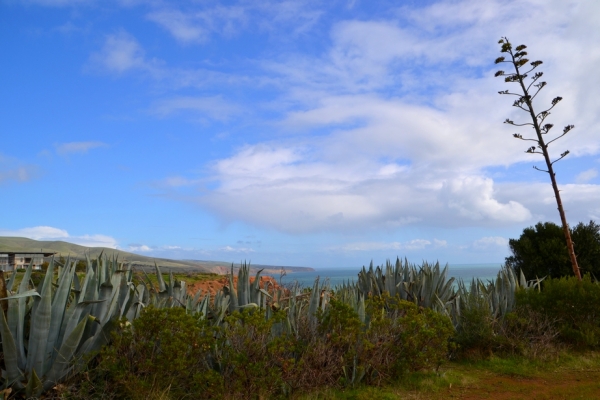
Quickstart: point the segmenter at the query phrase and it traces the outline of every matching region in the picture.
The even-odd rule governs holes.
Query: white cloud
[[[48,226],[35,226],[37,227],[32,227],[15,230],[0,230],[0,236],[5,236],[24,237],[36,240],[49,239],[59,239],[68,238],[69,236],[66,230],[61,229]]]
[[[472,243],[472,247],[480,250],[484,250],[496,247],[506,247],[508,244],[508,240],[503,237],[496,236],[492,237],[484,237],[477,240]]]
[[[442,191],[443,195],[447,196],[447,203],[450,209],[457,211],[462,216],[474,220],[494,220],[510,222],[522,222],[531,219],[531,212],[525,207],[521,203],[511,200],[506,203],[502,203],[494,198],[492,179],[471,176],[448,181]]]
[[[591,168],[580,173],[575,177],[575,181],[578,183],[585,183],[590,181],[598,176],[598,172],[595,168]]]
[[[113,238],[109,236],[99,234],[89,235],[73,236],[69,235],[67,231],[63,229],[47,226],[36,226],[12,230],[0,229],[0,236],[19,237],[24,237],[36,240],[59,240],[77,244],[89,247],[99,247],[118,248],[118,242]]]
[[[218,251],[219,251],[227,253],[252,253],[256,251],[252,248],[238,247],[225,246],[223,247],[218,249]]]
[[[539,202],[546,204],[546,191],[533,192],[530,184],[498,185],[485,172],[486,168],[533,161],[524,151],[523,143],[511,138],[512,130],[500,122],[507,117],[526,120],[527,115],[515,116],[510,107],[510,100],[496,93],[507,85],[493,77],[493,61],[498,55],[497,39],[505,32],[524,25],[532,57],[547,59],[543,71],[556,82],[541,93],[537,101],[544,103],[563,90],[571,97],[571,105],[555,112],[557,118],[570,113],[580,115],[585,129],[575,141],[566,136],[564,143],[575,155],[597,151],[600,145],[597,113],[574,109],[578,90],[594,91],[588,84],[572,85],[565,82],[582,82],[583,72],[556,53],[556,47],[573,49],[581,60],[580,65],[596,65],[600,59],[600,52],[579,50],[595,48],[594,40],[568,34],[573,21],[583,21],[594,31],[594,23],[582,14],[589,13],[572,2],[554,2],[552,6],[537,7],[537,0],[526,2],[440,2],[405,15],[413,24],[404,24],[395,19],[372,21],[342,21],[332,29],[330,49],[317,56],[288,55],[277,62],[265,61],[263,67],[279,75],[285,104],[292,104],[281,124],[282,129],[293,131],[300,139],[278,140],[244,147],[231,156],[215,161],[212,173],[219,186],[198,201],[228,221],[238,220],[291,233],[391,228],[413,223],[435,226],[500,226],[528,223],[541,216]],[[598,109],[598,99],[581,106],[586,110]],[[315,130],[328,132],[318,137],[309,136]],[[533,13],[521,13],[531,6]],[[239,207],[239,199],[244,199],[244,207]],[[596,185],[586,189],[595,193]]]
[[[0,169],[0,183],[7,181],[26,182],[34,178],[38,175],[38,170],[37,166],[29,165],[19,166],[14,168],[6,169]]]
[[[107,144],[102,142],[96,141],[90,141],[86,142],[72,142],[57,144],[55,145],[56,151],[59,155],[65,155],[78,153],[83,154],[87,153],[91,149],[102,147],[107,147]]]
[[[90,57],[90,63],[92,68],[120,74],[124,73],[131,70],[140,70],[152,73],[156,75],[160,71],[157,65],[159,63],[155,60],[150,60],[146,59],[144,50],[135,38],[130,34],[122,30],[114,34],[107,35],[102,48],[99,52],[93,53]]]
[[[149,246],[141,244],[132,244],[128,246],[127,251],[134,252],[147,252],[155,250]]]
[[[265,32],[280,32],[280,28],[286,30],[286,34],[294,36],[308,32],[316,24],[323,13],[312,2],[294,1],[263,1],[259,2],[240,2],[236,4],[226,6],[218,4],[204,5],[197,7],[183,8],[162,7],[147,14],[147,18],[167,30],[174,38],[183,43],[205,43],[210,40],[212,35],[221,35],[227,37],[235,36],[248,29]],[[277,35],[280,40],[284,35]]]
[[[342,159],[325,160],[319,155],[335,153],[335,144],[316,142],[314,148],[304,147],[247,146],[230,158],[219,160],[214,166],[214,175],[220,186],[198,200],[227,220],[240,220],[293,233],[306,232],[393,228],[417,222],[437,226],[458,226],[466,224],[502,225],[530,220],[531,214],[527,208],[516,200],[501,201],[497,198],[493,180],[476,175],[452,176],[452,171],[432,170],[425,167],[390,166],[389,161],[377,162],[364,157],[364,147],[357,147],[356,152]],[[239,206],[239,198],[244,198],[244,207]]]
[[[407,250],[412,250],[423,249],[428,246],[431,245],[431,242],[427,240],[421,239],[414,239],[405,244],[404,248]]]
[[[222,96],[204,97],[197,97],[183,96],[160,101],[153,107],[152,111],[159,116],[163,117],[177,113],[181,111],[188,111],[200,116],[206,116],[212,119],[223,121],[229,120],[231,116],[239,113],[240,108],[233,103],[225,101]]]
[[[339,246],[331,247],[330,250],[348,252],[370,252],[375,251],[398,250],[405,250],[407,251],[424,249],[432,245],[431,241],[423,239],[415,239],[405,242],[363,242],[349,243]],[[434,240],[435,245],[438,245],[439,241]]]
[[[447,241],[445,240],[434,239],[433,242],[435,247],[438,248],[443,247],[447,247]]]
[[[64,240],[66,241],[88,247],[104,247],[116,249],[118,248],[118,244],[117,240],[109,236],[97,234],[93,235],[71,236]]]
[[[530,223],[536,223],[540,221],[552,221],[560,223],[555,197],[550,183],[518,182],[520,183],[504,183],[497,185],[497,196],[500,202],[510,198],[522,204],[533,213]],[[598,199],[600,199],[600,185],[584,184],[559,184],[562,202],[566,212],[567,219],[572,226],[580,221],[585,222],[591,219],[598,219],[600,212],[598,205]]]
[[[19,160],[17,158],[4,156],[0,152],[0,184],[10,181],[22,182],[26,182],[36,178],[39,174],[39,167],[36,165],[24,164]]]
[[[184,42],[205,42],[208,38],[210,31],[203,26],[202,21],[195,21],[196,18],[190,15],[177,10],[164,10],[151,13],[146,17],[162,26],[170,32],[175,38]]]
[[[88,5],[92,4],[96,2],[95,0],[25,0],[24,3],[36,4],[37,5],[55,7],[73,6],[80,5]]]

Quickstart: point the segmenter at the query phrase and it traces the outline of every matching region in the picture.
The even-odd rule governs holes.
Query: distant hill
[[[119,261],[129,262],[135,267],[146,269],[154,267],[155,263],[165,271],[173,270],[173,272],[200,272],[224,274],[230,271],[232,263],[221,261],[186,260],[175,260],[150,257],[106,247],[87,247],[63,241],[39,241],[21,237],[0,237],[0,254],[6,252],[55,252],[57,257],[64,256],[79,259],[85,259],[86,255],[93,259],[102,254],[112,257],[117,257]],[[290,273],[304,271],[314,271],[314,268],[303,267],[275,266],[251,264],[251,273],[263,268],[265,274],[275,275],[280,273],[281,269],[285,268],[286,272]],[[234,264],[234,269],[240,266]]]

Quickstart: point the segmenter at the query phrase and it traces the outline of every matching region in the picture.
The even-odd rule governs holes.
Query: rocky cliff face
[[[208,291],[212,297],[225,286],[229,286],[229,280],[228,276],[224,276],[217,279],[193,283],[187,286],[187,290],[189,294],[194,295],[198,290],[202,290],[203,295]],[[276,279],[271,276],[261,276],[259,286],[268,291],[274,288],[278,290],[279,285]],[[238,278],[234,275],[234,285],[237,285]],[[253,283],[256,277],[250,277],[250,282]]]

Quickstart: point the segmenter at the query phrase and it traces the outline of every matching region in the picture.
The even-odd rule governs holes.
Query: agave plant
[[[454,278],[448,278],[448,265],[442,269],[438,263],[432,265],[426,262],[419,267],[409,264],[407,260],[403,264],[398,257],[394,266],[388,259],[385,266],[385,275],[383,272],[384,268],[378,266],[374,269],[372,262],[368,270],[364,267],[358,276],[357,289],[363,296],[374,295],[381,295],[384,291],[393,296],[397,295],[402,299],[411,301],[420,306],[434,309],[441,312],[447,312],[451,308],[456,296],[453,286]]]
[[[518,289],[528,289],[541,290],[541,283],[544,278],[527,281],[521,270],[519,277],[517,278],[513,269],[504,265],[498,273],[495,280],[491,280],[486,283],[479,279],[473,279],[468,286],[463,281],[459,281],[458,286],[457,295],[450,314],[455,326],[458,326],[461,312],[476,303],[472,300],[481,299],[487,303],[491,318],[501,318],[515,309],[515,294]]]
[[[54,279],[55,261],[51,261],[44,277],[36,289],[32,289],[30,284],[32,265],[27,268],[18,288],[13,293],[14,273],[7,284],[10,295],[4,299],[8,301],[7,313],[0,316],[0,331],[6,368],[2,373],[3,384],[5,388],[11,387],[17,390],[25,390],[27,397],[36,396],[49,389],[81,364],[76,362],[82,355],[99,349],[108,339],[110,330],[117,319],[123,316],[135,318],[137,314],[131,306],[140,300],[135,287],[131,282],[131,268],[124,270],[114,259],[109,261],[105,256],[93,263],[88,260],[87,271],[82,283],[75,273],[75,264],[67,260],[64,267],[58,266],[56,283]]]

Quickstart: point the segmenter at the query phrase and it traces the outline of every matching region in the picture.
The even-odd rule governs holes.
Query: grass
[[[298,400],[316,400],[345,399],[349,400],[388,399],[440,400],[445,399],[522,399],[526,400],[543,399],[600,399],[600,353],[594,352],[579,353],[563,352],[558,359],[550,362],[533,361],[522,358],[507,358],[493,357],[488,360],[473,362],[449,362],[437,372],[421,372],[408,375],[400,381],[381,387],[363,387],[341,390],[327,389],[297,396]]]

